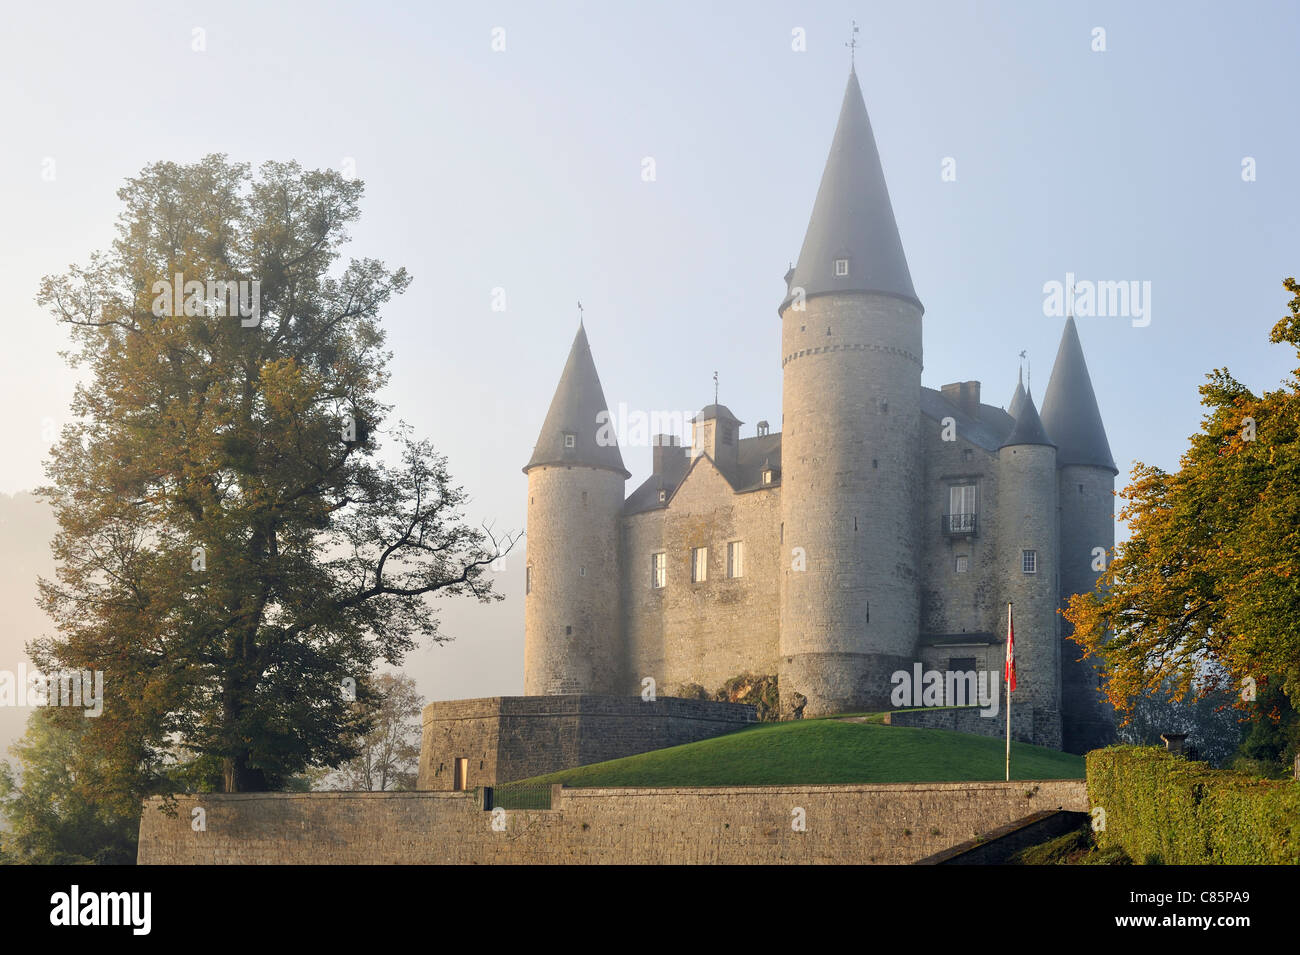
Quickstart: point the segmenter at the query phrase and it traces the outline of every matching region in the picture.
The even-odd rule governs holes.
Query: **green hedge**
[[[1091,806],[1105,810],[1105,828],[1095,834],[1101,848],[1121,848],[1137,862],[1172,864],[1300,864],[1300,783],[1293,780],[1269,780],[1231,771],[1219,770],[1149,747],[1117,746],[1091,751],[1087,756],[1087,788]]]

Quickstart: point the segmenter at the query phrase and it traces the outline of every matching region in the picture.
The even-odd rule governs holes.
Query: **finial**
[[[850,41],[843,44],[851,50],[851,72],[855,70],[855,52],[857,44],[856,34],[860,31],[855,19],[852,22],[852,32]]]
[[[1018,386],[1019,384],[1022,388],[1024,384],[1023,377],[1024,367],[1022,363],[1018,370]],[[1027,350],[1022,350],[1018,357],[1024,362],[1027,358]]]
[[[718,385],[719,379],[717,370],[713,372],[713,380],[715,387],[715,399],[714,404],[717,405],[718,401]]]
[[[577,303],[577,307],[579,312],[579,320],[580,328],[584,327],[583,326],[583,307],[580,299]]]

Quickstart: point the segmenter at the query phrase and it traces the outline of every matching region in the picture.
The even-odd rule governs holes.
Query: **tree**
[[[134,864],[138,836],[139,804],[108,783],[112,773],[111,760],[88,740],[92,721],[78,710],[36,709],[28,720],[26,735],[9,749],[20,765],[18,774],[9,762],[0,762],[0,809],[9,825],[0,854],[1,862],[47,865],[80,864]]]
[[[421,716],[423,701],[412,678],[403,674],[395,675],[379,674],[375,684],[376,710],[373,727],[360,739],[358,755],[341,766],[336,772],[321,774],[320,788],[360,791],[412,790],[415,786],[420,752]]]
[[[1216,766],[1224,766],[1235,756],[1243,738],[1243,725],[1233,705],[1237,697],[1227,692],[1211,692],[1194,701],[1179,702],[1169,699],[1170,691],[1148,691],[1135,699],[1126,719],[1117,729],[1120,742],[1136,745],[1163,745],[1161,735],[1167,733],[1182,733],[1187,735],[1187,744],[1196,751],[1200,758]]]
[[[1129,523],[1132,537],[1118,549],[1093,593],[1074,596],[1064,614],[1074,626],[1074,640],[1106,664],[1108,699],[1123,711],[1145,692],[1162,692],[1171,699],[1197,698],[1218,690],[1231,694],[1237,707],[1247,711],[1254,693],[1271,684],[1285,693],[1293,705],[1300,697],[1300,509],[1300,368],[1277,390],[1257,396],[1223,369],[1214,370],[1199,390],[1208,413],[1174,474],[1142,463],[1135,466],[1119,517]],[[1290,277],[1282,284],[1292,295],[1288,315],[1274,326],[1269,340],[1291,345],[1300,357],[1300,284]]]
[[[369,729],[372,671],[381,660],[397,665],[418,637],[445,641],[426,599],[431,595],[500,599],[483,573],[518,537],[467,526],[461,513],[467,497],[452,481],[446,460],[399,422],[385,429],[389,408],[376,398],[389,378],[379,311],[410,284],[407,273],[364,258],[332,272],[349,223],[357,219],[362,185],[331,171],[304,172],[296,163],[265,163],[254,178],[247,167],[215,154],[193,164],[154,163],[118,191],[124,205],[112,250],[43,283],[37,300],[70,327],[75,345],[67,360],[88,372],[46,469],[60,530],[53,543],[58,579],[41,581],[41,600],[60,632],[30,648],[41,667],[104,670],[108,704],[90,732],[115,760],[119,780],[140,794],[167,789],[167,754],[176,747],[202,765],[221,765],[220,787],[227,792],[269,789],[311,766],[335,765],[356,755],[356,740]],[[395,450],[380,458],[381,437]]]

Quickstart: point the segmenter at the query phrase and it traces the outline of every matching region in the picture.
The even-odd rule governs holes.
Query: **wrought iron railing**
[[[977,515],[973,513],[959,513],[957,514],[945,514],[942,518],[942,532],[949,536],[974,536],[977,528]]]

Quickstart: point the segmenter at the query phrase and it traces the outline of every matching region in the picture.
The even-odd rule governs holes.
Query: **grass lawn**
[[[995,781],[1004,779],[1005,741],[942,730],[842,722],[835,719],[813,719],[759,725],[720,737],[536,777],[527,782],[561,783],[573,787],[622,786],[646,787],[857,783]],[[1012,743],[1012,779],[1082,779],[1085,774],[1084,758],[1028,744]]]

